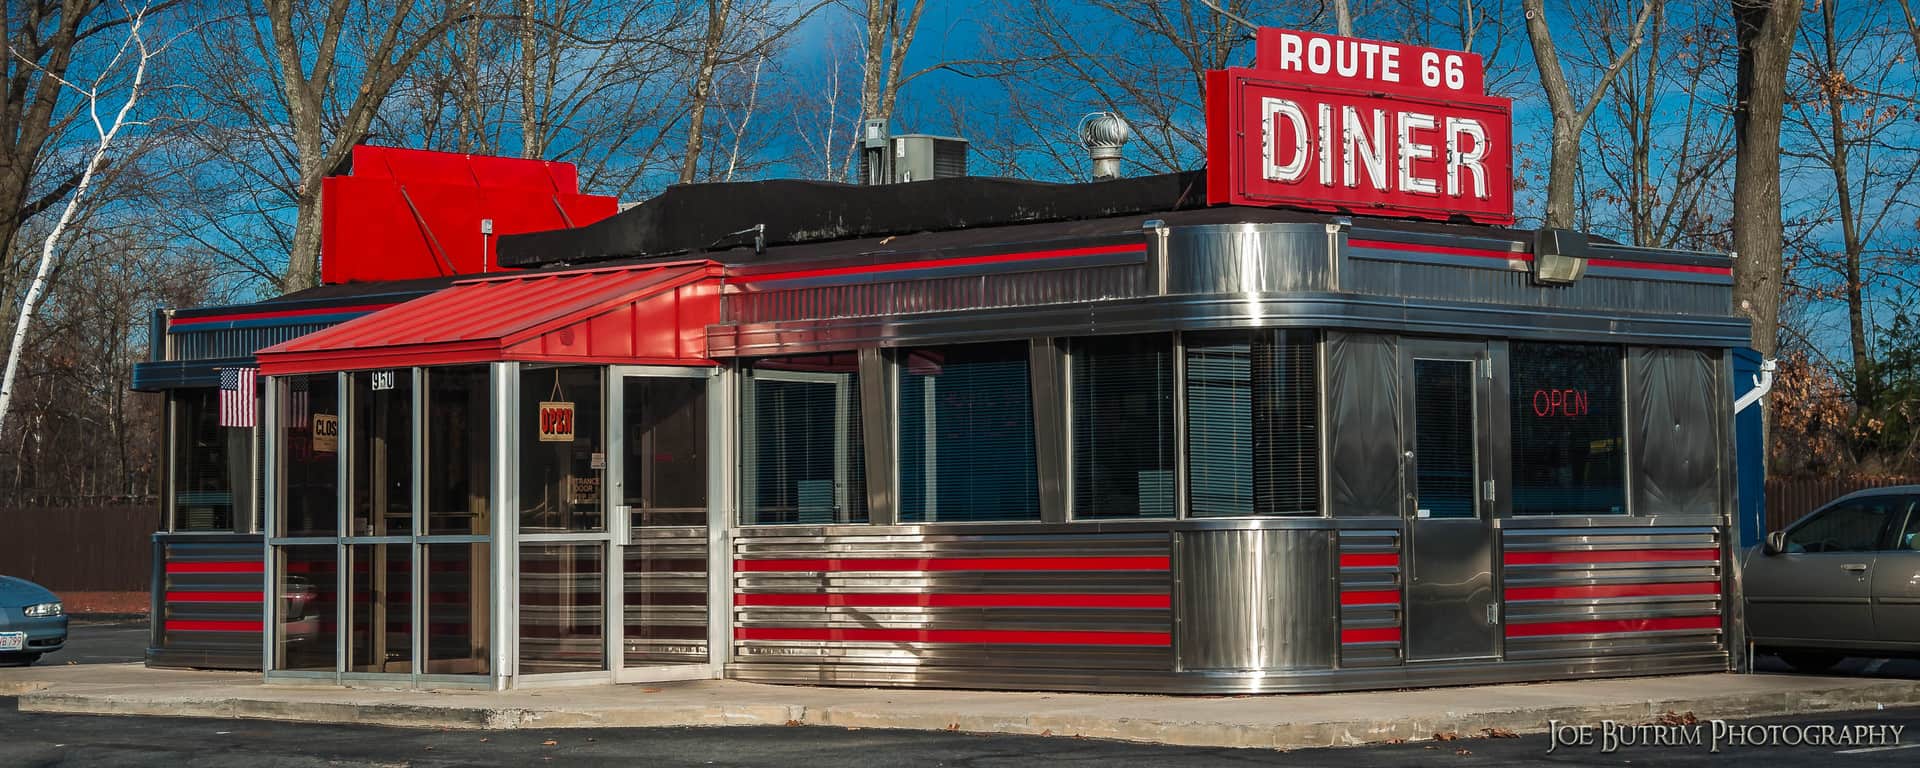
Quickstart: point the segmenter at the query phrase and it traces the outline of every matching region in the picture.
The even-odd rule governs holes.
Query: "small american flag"
[[[294,376],[288,383],[282,414],[284,418],[282,429],[307,429],[309,415],[309,391],[307,379],[303,376]]]
[[[255,385],[257,369],[250,368],[228,368],[221,371],[219,425],[225,427],[252,428],[256,422],[256,389]]]

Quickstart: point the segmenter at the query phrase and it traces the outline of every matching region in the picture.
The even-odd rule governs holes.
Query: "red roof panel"
[[[441,291],[257,352],[263,374],[277,375],[390,367],[510,361],[706,365],[705,327],[718,321],[720,264],[703,261],[557,272],[510,275],[459,282]]]

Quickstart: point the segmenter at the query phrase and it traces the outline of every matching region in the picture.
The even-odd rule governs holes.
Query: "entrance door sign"
[[[1484,94],[1484,66],[1480,57],[1469,53],[1279,29],[1262,29],[1257,37],[1255,67],[1209,71],[1207,97],[1209,203],[1260,206],[1282,205],[1346,213],[1406,216],[1505,225],[1513,224],[1511,102]]]

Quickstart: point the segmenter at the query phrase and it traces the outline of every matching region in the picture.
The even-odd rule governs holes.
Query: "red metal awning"
[[[408,366],[517,361],[616,364],[713,365],[706,355],[706,326],[718,322],[721,266],[709,260],[548,273],[527,273],[459,282],[438,292],[259,351],[257,357],[263,374],[280,375]]]

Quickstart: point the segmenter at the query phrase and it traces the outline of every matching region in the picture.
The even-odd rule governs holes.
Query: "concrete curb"
[[[337,700],[338,689],[304,700],[278,696],[151,695],[127,691],[22,691],[18,700],[22,712],[260,719],[423,728],[472,729],[782,725],[949,731],[1091,738],[1188,746],[1290,749],[1351,745],[1394,740],[1420,741],[1448,731],[1470,738],[1494,728],[1520,733],[1544,732],[1550,720],[1592,724],[1605,719],[1633,723],[1654,721],[1667,712],[1692,713],[1701,718],[1744,718],[1855,710],[1920,704],[1920,684],[1899,680],[1856,682],[1801,689],[1663,698],[1601,704],[1497,707],[1409,716],[1293,722],[1211,721],[1173,715],[1165,718],[1103,715],[1099,708],[1083,705],[1055,711],[996,712],[991,709],[919,705],[835,704],[636,702],[590,709],[557,701],[555,706],[492,705],[475,695],[428,703]]]

